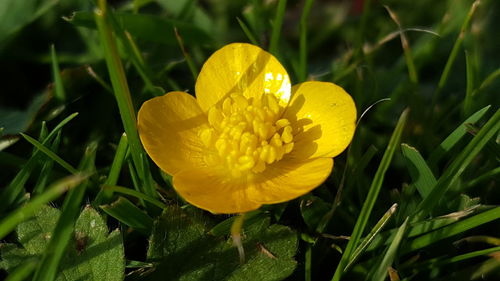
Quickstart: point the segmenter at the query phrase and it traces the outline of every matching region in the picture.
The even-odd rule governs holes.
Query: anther
[[[283,130],[283,132],[281,136],[282,141],[286,143],[290,143],[293,139],[292,130],[291,126],[286,126]]]
[[[284,118],[277,120],[281,108],[276,97],[271,94],[265,94],[259,98],[247,98],[240,94],[231,93],[223,102],[210,108],[208,112],[208,122],[211,127],[201,131],[199,135],[201,142],[207,147],[207,155],[203,157],[207,164],[212,166],[220,165],[226,168],[233,177],[240,177],[252,173],[259,173],[265,170],[267,166],[281,160],[286,154],[291,152],[294,146],[292,128],[289,121]]]

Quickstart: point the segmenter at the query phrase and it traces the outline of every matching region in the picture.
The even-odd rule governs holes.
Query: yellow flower
[[[196,98],[184,92],[171,92],[147,101],[142,106],[138,115],[138,127],[142,143],[152,160],[165,172],[173,176],[173,186],[184,199],[196,206],[214,213],[238,213],[257,209],[263,204],[270,204],[288,201],[304,194],[319,186],[329,175],[333,167],[333,157],[341,153],[350,143],[355,129],[356,109],[352,99],[340,86],[325,82],[305,82],[292,87],[287,72],[275,57],[257,46],[241,43],[234,43],[225,46],[213,54],[204,64],[195,85]]]

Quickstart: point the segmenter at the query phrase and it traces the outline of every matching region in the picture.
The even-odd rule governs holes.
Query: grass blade
[[[499,77],[500,77],[500,68],[498,69],[497,69],[487,76],[481,84],[477,89],[473,91],[472,96],[473,97],[479,92],[480,92],[490,85],[491,83]]]
[[[113,91],[110,85],[101,77],[95,72],[91,66],[86,66],[86,68],[85,68],[88,74],[99,84],[107,91],[112,94],[113,94]]]
[[[299,41],[300,46],[299,49],[299,64],[298,79],[300,83],[306,80],[307,72],[307,20],[310,13],[311,8],[314,1],[312,0],[305,0],[304,7],[300,18],[299,29],[300,34]]]
[[[38,281],[55,280],[60,262],[65,252],[67,246],[72,236],[74,228],[74,224],[80,211],[81,205],[89,181],[84,181],[69,192],[64,201],[59,219],[54,229],[53,234],[38,265],[34,275],[33,281]],[[97,150],[97,144],[93,142],[88,145],[80,165],[80,170],[84,172],[92,172],[95,167],[94,163]]]
[[[116,192],[136,197],[137,198],[149,202],[158,207],[164,210],[167,206],[162,202],[156,199],[150,197],[142,193],[141,193],[129,188],[119,186],[115,186],[105,185],[102,187],[104,191],[107,191]]]
[[[104,185],[116,185],[118,180],[119,175],[126,157],[128,149],[128,142],[126,134],[122,134],[115,155],[107,178]],[[93,205],[98,206],[104,203],[108,203],[111,199],[113,194],[112,190],[101,189],[98,194],[94,200]]]
[[[476,227],[483,224],[496,220],[500,219],[500,207],[496,207],[492,209],[481,213],[450,225],[444,227],[437,230],[418,237],[408,242],[403,249],[403,253],[406,253],[417,250],[432,244],[442,239],[450,237]]]
[[[450,258],[441,258],[431,259],[426,261],[419,265],[411,266],[415,269],[420,270],[424,268],[428,268],[444,266],[450,264],[459,262],[473,258],[481,256],[488,255],[498,252],[500,252],[500,246],[494,247],[482,250],[475,251],[468,253],[460,255],[455,256]]]
[[[31,157],[25,164],[8,186],[4,188],[0,196],[2,199],[2,204],[0,204],[0,213],[9,208],[18,196],[22,193],[24,185],[28,179],[32,171],[39,161],[45,155],[41,154],[35,147],[36,152],[32,153]],[[66,124],[78,115],[78,113],[73,113],[67,117],[56,126],[45,138],[42,142],[44,145],[49,143],[57,134],[62,128]]]
[[[497,167],[481,175],[465,184],[465,185],[462,190],[466,190],[482,182],[499,175],[500,173],[500,167]]]
[[[198,76],[198,71],[193,60],[191,56],[187,51],[184,45],[184,42],[182,38],[177,29],[178,28],[174,28],[175,35],[180,48],[182,52],[191,73],[193,77],[193,80],[196,81]]]
[[[474,86],[475,77],[474,76],[474,72],[473,61],[471,53],[467,51],[465,51],[466,65],[466,92],[463,104],[463,112],[465,116],[469,116],[472,106],[472,97]]]
[[[369,217],[374,206],[383,182],[385,175],[396,149],[399,145],[403,129],[404,129],[408,115],[408,108],[401,115],[384,154],[373,180],[364,204],[356,222],[355,226],[350,239],[334,274],[332,281],[336,281],[340,280],[346,266],[359,242],[368,222]]]
[[[408,72],[410,79],[410,80],[414,85],[418,84],[418,76],[413,57],[409,43],[404,31],[403,30],[401,26],[400,22],[397,16],[388,6],[384,5],[384,7],[387,11],[394,22],[395,22],[398,27],[402,46],[407,66]]]
[[[388,273],[388,270],[392,263],[395,257],[401,241],[406,230],[406,228],[408,221],[408,217],[398,230],[394,239],[388,249],[371,280],[380,281],[384,281]]]
[[[245,23],[240,19],[238,17],[236,18],[241,28],[251,43],[255,45],[259,45],[257,41],[252,33]]]
[[[419,204],[417,210],[421,211],[415,218],[418,220],[431,213],[440,201],[435,198],[443,198],[443,196],[450,186],[456,182],[465,169],[474,158],[488,142],[492,137],[496,135],[500,128],[500,109],[496,111],[496,112],[481,129],[478,133],[459,155],[455,159],[450,165],[439,179],[429,195]]]
[[[60,165],[61,166],[71,173],[74,174],[78,173],[78,170],[73,167],[72,165],[68,163],[57,155],[52,151],[41,143],[29,136],[22,133],[21,134],[24,138],[38,149]]]
[[[120,172],[124,161],[127,154],[128,146],[128,140],[126,134],[122,134],[111,166],[110,171],[107,178],[105,182],[106,185],[114,185],[117,183]]]
[[[438,147],[431,152],[430,156],[427,161],[431,167],[436,165],[446,153],[450,151],[461,139],[461,138],[467,134],[466,124],[474,124],[484,116],[490,108],[492,106],[488,105],[474,113],[455,129]]]
[[[376,236],[383,228],[387,223],[397,209],[397,204],[393,204],[391,207],[383,216],[377,223],[366,237],[362,241],[353,253],[351,258],[349,262],[346,266],[345,271],[349,270],[349,269],[359,258],[365,251],[370,244]]]
[[[272,26],[272,31],[270,41],[269,52],[274,55],[277,56],[278,54],[278,50],[277,50],[283,22],[284,15],[286,10],[286,6],[287,0],[278,0],[278,4],[275,18],[274,19]]]
[[[478,6],[481,1],[477,0],[472,4],[468,13],[465,18],[460,30],[459,34],[455,42],[451,52],[449,56],[442,74],[438,83],[438,85],[432,99],[432,104],[431,108],[433,108],[436,103],[441,92],[447,82],[449,76],[451,72],[451,69],[457,57],[460,48],[463,42],[465,35],[465,33],[468,27],[472,17]]]
[[[42,206],[54,200],[69,189],[73,188],[75,186],[84,180],[87,177],[77,174],[65,178],[56,182],[49,187],[45,192],[35,197],[27,203],[21,208],[18,208],[1,221],[0,222],[0,239],[2,239],[16,227],[21,222],[28,219],[35,214],[38,209]]]
[[[403,155],[407,161],[407,165],[414,184],[420,194],[422,198],[426,198],[429,194],[435,185],[437,181],[432,172],[423,158],[417,149],[406,144],[401,144]]]
[[[55,48],[55,47],[52,43],[51,48],[51,56],[52,68],[53,76],[55,87],[54,95],[57,100],[61,102],[66,100],[66,96],[64,86],[62,81],[61,74]]]
[[[322,217],[315,231],[321,234],[327,226],[334,214],[336,210],[340,203],[342,196],[342,190],[344,185],[340,185],[330,210]],[[354,178],[355,173],[362,173],[368,164],[375,155],[377,151],[375,146],[371,145],[352,169],[349,175]],[[350,155],[348,149],[348,156]],[[344,175],[343,178],[347,178]]]
[[[415,223],[409,227],[406,235],[407,239],[425,234],[431,232],[449,225],[454,223],[467,216],[474,212],[478,208],[475,206],[463,211],[440,217],[433,219]],[[376,249],[384,245],[388,245],[394,238],[397,229],[392,229],[381,233],[375,237],[370,245],[366,251],[371,251]]]
[[[150,235],[153,225],[153,219],[140,209],[127,199],[123,197],[119,197],[116,201],[109,205],[100,206],[101,209],[109,215],[145,235]]]
[[[41,172],[40,170],[40,175],[34,188],[33,189],[33,194],[38,194],[43,192],[47,184],[47,182],[52,171],[54,162],[52,159],[48,159],[48,160],[43,162]],[[50,148],[51,150],[52,151],[56,153],[59,147],[60,142],[61,138],[61,132],[59,132],[53,142]]]
[[[118,53],[115,37],[110,26],[107,14],[107,5],[105,0],[98,0],[98,8],[95,14],[95,21],[97,25],[105,55],[107,65],[115,96],[124,128],[128,138],[132,158],[137,169],[139,178],[146,182],[146,178],[151,177],[150,172],[144,168],[143,159],[146,159],[138,134],[136,126],[137,121],[128,85],[122,63]],[[155,197],[157,193],[152,185],[145,184],[140,186],[146,194]]]
[[[131,34],[123,29],[112,12],[110,12],[109,17],[117,36],[124,47],[127,54],[138,73],[142,79],[146,87],[146,89],[152,93],[156,93],[156,89],[150,78],[151,75],[151,71],[145,63],[143,58]]]

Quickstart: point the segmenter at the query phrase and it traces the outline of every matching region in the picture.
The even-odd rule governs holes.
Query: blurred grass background
[[[273,221],[290,227],[302,237],[296,256],[298,266],[289,280],[331,280],[347,242],[337,237],[351,234],[398,118],[406,107],[410,110],[400,137],[409,147],[395,152],[367,224],[371,230],[394,202],[400,206],[385,228],[399,228],[407,217],[419,211],[427,212],[411,223],[423,222],[428,218],[468,210],[474,206],[489,210],[500,203],[500,194],[497,182],[500,153],[498,131],[493,124],[479,151],[472,154],[466,147],[489,119],[498,120],[500,61],[500,2],[494,0],[400,1],[389,0],[313,1],[134,0],[108,2],[112,10],[110,21],[118,39],[118,46],[135,110],[149,98],[175,90],[194,92],[194,75],[211,53],[229,42],[251,42],[271,51],[288,70],[294,84],[306,80],[332,81],[344,87],[355,99],[359,115],[376,103],[361,119],[349,152],[336,159],[334,172],[327,182],[308,196],[263,210],[272,215]],[[0,129],[0,178],[4,190],[30,159],[33,146],[19,137],[19,132],[37,137],[46,125],[51,129],[72,113],[79,112],[78,116],[65,126],[58,143],[51,143],[54,152],[76,168],[91,146],[95,150],[92,181],[84,193],[83,202],[110,203],[114,197],[99,195],[100,188],[108,176],[124,130],[109,78],[103,50],[93,15],[96,4],[88,0],[3,0],[0,4]],[[483,275],[492,280],[499,277],[499,262],[487,269],[488,258],[468,259],[464,262],[424,265],[434,257],[447,258],[482,249],[490,244],[487,239],[477,243],[453,243],[468,237],[498,237],[500,227],[496,212],[489,220],[494,222],[466,229],[429,247],[424,243],[401,252],[395,262],[401,269],[402,280],[469,280]],[[2,218],[26,201],[22,194],[45,190],[46,185],[67,174],[59,165],[44,169],[42,158],[29,171],[19,192],[2,209]],[[443,199],[440,204],[427,210],[429,199],[423,203],[420,188],[438,181],[454,167],[454,162],[464,151],[473,157],[465,166],[454,169],[459,176],[433,200]],[[363,280],[373,266],[375,258],[385,252],[380,248],[369,251],[350,272],[347,280]],[[150,164],[155,186],[167,203],[182,204],[169,186],[169,177]],[[125,238],[125,255],[128,260],[142,260],[146,238],[133,234]],[[440,145],[465,119],[489,105],[489,110],[480,113],[481,117],[462,128],[463,134],[452,140],[453,145],[443,151]],[[128,187],[136,186],[131,162],[126,161],[123,169],[117,171],[115,183]],[[136,203],[155,219],[159,212],[145,204]],[[430,170],[426,183],[418,185],[418,176],[422,176],[423,166]],[[226,218],[205,215],[207,220],[219,222]],[[114,218],[107,222],[115,227],[120,219]],[[415,164],[419,157],[426,160],[426,164]],[[305,206],[313,206],[311,214]]]

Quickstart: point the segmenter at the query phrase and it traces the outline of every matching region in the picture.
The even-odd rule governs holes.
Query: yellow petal
[[[333,157],[341,153],[348,145],[351,141],[355,130],[356,114],[356,108],[351,96],[340,87],[331,82],[306,82],[296,85],[292,89],[292,100],[289,105],[284,114],[284,118],[287,118],[292,124],[294,135],[294,148],[291,154],[297,158]]]
[[[330,174],[333,167],[333,158],[319,158],[303,161],[285,157],[280,161],[268,166],[262,173],[256,175],[255,184],[251,185],[248,191],[249,200],[263,204],[273,204],[288,201],[307,193],[322,184]]]
[[[280,105],[286,106],[290,100],[291,88],[290,80],[286,71],[276,58],[269,53],[254,45],[243,43],[234,43],[225,46],[217,51],[205,62],[197,79],[195,89],[197,99],[203,111],[207,111],[212,106],[221,101],[232,93],[239,93],[248,98],[253,97],[259,97],[264,93],[271,93],[277,97]]]
[[[140,138],[144,147],[151,158],[163,171],[172,175],[187,167],[201,167],[206,166],[204,161],[202,152],[204,147],[199,136],[200,130],[206,127],[207,119],[206,115],[202,112],[194,97],[184,92],[171,92],[162,96],[151,99],[145,102],[140,109],[138,115],[138,126]]]
[[[229,177],[227,173],[210,168],[204,169],[196,169],[184,170],[176,174],[173,179],[173,184],[177,192],[187,201],[193,205],[209,211],[213,213],[223,213],[227,214],[247,212],[258,208],[262,205],[249,200],[247,193],[248,189],[246,181],[237,181]]]

